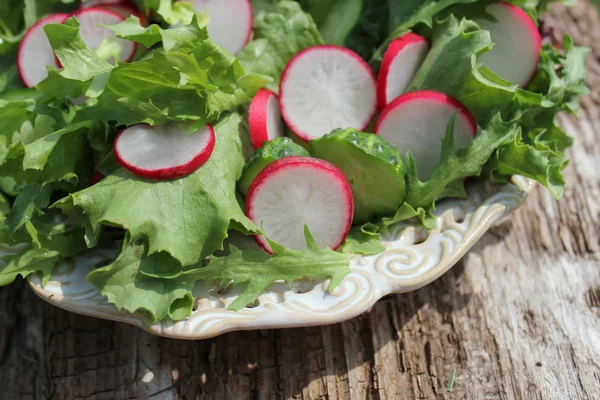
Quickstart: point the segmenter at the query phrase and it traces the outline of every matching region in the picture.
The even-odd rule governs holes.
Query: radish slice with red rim
[[[235,56],[245,47],[251,36],[253,19],[252,8],[249,0],[193,0],[192,3],[196,12],[207,12],[210,19],[210,21],[207,27],[210,38]]]
[[[179,124],[170,124],[159,126],[152,126],[144,124],[140,124],[129,127],[119,133],[113,145],[116,158],[123,167],[134,174],[148,179],[163,180],[174,179],[194,172],[207,162],[215,148],[215,134],[212,126],[207,124],[203,128],[187,134],[187,125]]]
[[[377,82],[377,91],[378,107],[383,108],[397,97],[406,91],[416,73],[425,59],[430,49],[427,39],[419,35],[413,33],[409,33],[391,42],[383,58]]]
[[[267,89],[260,89],[257,93],[250,104],[248,113],[250,138],[254,149],[258,149],[266,141],[272,140],[278,137],[284,136],[284,126],[281,117],[279,101],[276,94]]]
[[[111,30],[104,28],[99,25],[111,25],[118,24],[126,19],[116,12],[100,7],[93,7],[80,10],[74,14],[80,24],[80,35],[82,39],[91,50],[95,50],[104,40],[115,35]],[[122,49],[119,61],[129,61],[134,57],[136,50],[136,43],[131,41],[126,40],[114,37],[114,39],[119,43]]]
[[[57,60],[43,28],[49,24],[62,24],[68,16],[67,14],[54,14],[42,19],[29,28],[19,46],[17,59],[18,71],[22,81],[26,87],[33,87],[48,76],[46,65],[58,68]]]
[[[351,50],[339,46],[323,45],[308,48],[297,54],[288,64],[283,73],[280,84],[280,101],[282,115],[287,124],[298,137],[306,141],[319,138],[338,128],[354,128],[362,130],[368,125],[376,110],[376,83],[374,75],[367,63]]]
[[[518,6],[504,2],[499,2],[487,6],[485,11],[498,21],[491,21],[487,19],[475,19],[480,28],[490,32],[494,47],[489,51],[481,55],[479,59],[485,66],[502,78],[522,87],[526,86],[537,71],[542,43],[541,36],[538,29],[532,19]]]
[[[307,226],[318,245],[336,249],[344,240],[351,226],[354,209],[354,202],[350,186],[346,178],[340,170],[332,164],[322,160],[306,157],[286,157],[272,163],[259,173],[250,186],[246,201],[246,214],[263,232],[271,240],[285,247],[296,250],[306,250],[307,246],[304,234],[304,227]],[[270,245],[264,236],[256,236],[257,243],[268,252],[272,252]]]
[[[403,156],[409,150],[416,160],[418,175],[421,180],[429,178],[440,158],[441,150],[441,141],[445,135],[447,127],[452,116],[455,115],[454,134],[455,143],[458,148],[468,147],[477,131],[477,124],[468,109],[456,99],[443,93],[427,90],[402,94],[383,110],[376,124],[375,133],[379,135],[389,143],[397,147]]]

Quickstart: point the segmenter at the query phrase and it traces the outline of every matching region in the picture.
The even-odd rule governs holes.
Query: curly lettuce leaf
[[[462,102],[471,111],[479,125],[485,125],[490,118],[500,111],[505,111],[511,104],[515,96],[516,86],[495,78],[479,68],[477,59],[482,54],[490,50],[493,45],[489,32],[480,29],[476,23],[465,19],[460,20],[450,15],[447,19],[434,25],[431,49],[419,70],[410,84],[409,91],[430,89],[440,91],[450,95]]]
[[[68,79],[80,81],[86,81],[90,80],[97,75],[103,74],[112,70],[113,66],[104,60],[98,55],[87,47],[79,33],[79,23],[75,17],[70,17],[62,24],[48,24],[43,28],[53,49],[64,69],[59,74]]]
[[[25,232],[19,232],[18,235],[21,241],[31,242],[33,248],[42,250],[46,250],[60,253],[61,257],[72,257],[86,250],[86,244],[84,238],[84,231],[83,227],[74,225],[58,210],[44,210],[44,214],[26,221],[25,226]]]
[[[0,287],[10,284],[19,276],[25,278],[32,274],[37,273],[42,276],[42,284],[45,285],[49,280],[52,270],[56,264],[63,256],[57,251],[49,251],[45,249],[31,249],[13,254],[10,251],[7,255],[5,250],[0,249],[0,254],[3,254],[0,260]]]
[[[194,280],[176,279],[164,279],[143,275],[140,271],[145,265],[158,262],[162,264],[177,263],[173,258],[167,256],[163,253],[149,254],[149,247],[145,241],[141,240],[132,242],[128,236],[123,244],[122,252],[115,261],[107,266],[95,270],[88,274],[87,279],[113,304],[119,309],[134,313],[142,310],[148,312],[154,322],[168,317],[174,320],[184,319],[192,313],[193,299],[191,292],[194,284]]]
[[[56,263],[66,256],[70,256],[81,252],[85,246],[81,229],[75,227],[55,212],[49,212],[41,216],[37,215],[33,216],[25,222],[24,226],[17,234],[11,233],[8,219],[11,215],[11,206],[4,196],[0,194],[0,287],[11,283],[19,276],[25,278],[31,274],[41,274],[42,284],[46,284]]]
[[[422,24],[428,27],[432,26],[436,15],[456,4],[467,4],[476,2],[478,0],[425,0],[423,1],[410,0],[399,2],[389,2],[389,12],[387,13],[388,21],[381,21],[385,26],[389,26],[389,35],[379,46],[373,53],[370,62],[374,65],[381,61],[385,51],[391,41],[405,34],[416,26]]]
[[[160,38],[164,48],[154,50],[138,61],[130,63],[121,63],[113,67],[87,48],[80,37],[76,20],[70,19],[68,25],[48,25],[46,29],[52,45],[65,69],[57,74],[50,71],[49,77],[38,85],[44,93],[61,97],[74,97],[85,93],[88,98],[86,105],[76,114],[76,121],[94,120],[115,121],[119,125],[129,125],[140,123],[156,125],[174,121],[196,121],[198,125],[218,119],[220,114],[250,101],[255,92],[267,82],[264,78],[246,73],[237,59],[209,39],[208,32],[196,16],[190,24],[167,29],[158,28],[154,25],[137,34],[130,32],[139,20],[134,17],[112,28],[122,36],[148,43],[155,43]]]
[[[343,253],[369,255],[374,255],[382,253],[386,250],[385,246],[382,244],[379,232],[379,226],[372,223],[368,223],[360,226],[356,226],[351,229],[343,243],[338,250]]]
[[[281,1],[276,7],[274,12],[260,13],[254,20],[254,38],[241,52],[238,57],[245,70],[271,78],[268,87],[272,90],[277,92],[281,75],[286,65],[297,53],[306,48],[323,43],[320,33],[311,16],[303,11],[298,3],[291,1]]]
[[[450,94],[466,105],[484,131],[496,130],[494,119],[499,115],[506,121],[517,121],[519,130],[511,129],[514,135],[501,146],[492,148],[498,152],[483,153],[490,159],[484,174],[497,182],[512,174],[520,174],[536,180],[548,187],[553,196],[560,198],[563,192],[564,182],[561,172],[566,166],[566,158],[561,152],[573,142],[554,122],[558,111],[576,112],[580,96],[586,93],[584,60],[588,50],[573,46],[571,39],[566,37],[563,51],[548,45],[543,46],[540,58],[540,68],[532,82],[524,89],[503,81],[478,63],[478,57],[492,47],[492,39],[487,31],[481,30],[475,23],[464,19],[460,21],[452,15],[433,26],[432,49],[410,85],[410,90],[430,89]],[[425,206],[440,198],[456,195],[452,193],[445,193],[444,187],[450,183],[449,178],[441,185],[437,178],[431,178],[429,186],[438,188],[437,193],[431,191],[429,195],[417,199],[422,193],[413,189],[412,198],[406,202],[413,207]],[[482,159],[473,158],[475,169],[457,170],[465,176],[478,175]]]
[[[314,279],[321,277],[331,278],[328,288],[329,292],[337,287],[346,275],[350,273],[349,263],[349,255],[337,252],[327,248],[319,248],[306,226],[305,235],[307,243],[307,251],[298,251],[285,248],[271,241],[269,243],[273,251],[272,255],[260,250],[243,250],[231,245],[229,255],[223,257],[211,256],[208,266],[191,270],[181,275],[178,279],[189,279],[216,282],[220,284],[246,285],[240,296],[230,304],[229,309],[239,310],[254,302],[263,290],[275,281],[282,280],[291,285],[293,281],[303,277]]]
[[[495,151],[518,137],[521,130],[516,121],[503,121],[498,113],[490,122],[486,128],[479,132],[471,144],[466,148],[457,148],[454,141],[454,116],[449,122],[445,136],[442,142],[442,148],[440,160],[429,178],[423,182],[418,177],[416,161],[409,151],[405,158],[407,195],[404,203],[393,217],[384,218],[382,223],[386,226],[414,217],[419,217],[424,224],[430,228],[436,225],[431,213],[435,208],[435,201],[447,197],[465,198],[466,194],[462,180],[465,176],[478,176],[483,168]]]
[[[546,146],[541,144],[534,146],[528,144],[524,142],[520,131],[515,139],[498,150],[489,162],[488,167],[494,180],[503,182],[504,178],[498,178],[498,175],[507,176],[514,175],[521,175],[535,180],[543,184],[555,198],[559,199],[563,197],[565,182],[562,171],[568,164],[568,160],[565,155]]]
[[[308,249],[302,252],[288,249],[271,242],[275,254],[271,255],[261,250],[241,250],[233,245],[229,246],[230,254],[220,257],[212,255],[207,266],[199,264],[184,269],[177,261],[164,252],[151,254],[145,241],[140,240],[133,242],[127,236],[120,256],[112,264],[95,270],[88,275],[87,279],[116,307],[130,312],[147,311],[154,322],[168,317],[174,320],[184,319],[191,314],[193,304],[192,289],[196,281],[226,285],[246,285],[238,298],[228,308],[232,310],[239,310],[254,302],[264,289],[276,281],[283,280],[290,284],[295,280],[304,277],[312,279],[323,278],[331,278],[329,290],[334,290],[349,272],[349,255],[318,247],[309,232],[305,230]]]
[[[90,247],[96,246],[102,232],[102,226],[117,226],[128,230],[133,241],[144,238],[148,241],[148,254],[166,252],[185,266],[194,265],[220,248],[232,222],[245,231],[256,232],[256,227],[244,214],[236,199],[236,183],[240,176],[244,163],[241,138],[243,121],[241,116],[232,113],[215,126],[216,140],[215,148],[208,162],[194,173],[179,179],[168,181],[151,181],[133,175],[121,168],[112,173],[96,184],[82,191],[74,193],[56,203],[74,222],[82,224],[86,227],[86,239]]]
[[[175,25],[180,23],[185,24],[189,24],[192,19],[196,14],[194,10],[191,2],[183,1],[163,0],[134,0],[140,10],[147,16],[152,14],[155,12],[159,16],[167,23],[171,25]]]
[[[43,214],[42,209],[46,208],[49,204],[51,195],[53,190],[52,186],[48,185],[43,186],[41,185],[34,184],[25,186],[21,192],[16,198],[13,204],[12,209],[7,216],[6,222],[8,226],[8,231],[9,235],[13,235],[16,231],[22,227],[35,216],[39,216]]]
[[[0,176],[9,176],[18,182],[22,181],[28,184],[45,184],[53,182],[65,182],[75,185],[87,179],[92,173],[92,160],[91,149],[88,142],[87,136],[90,130],[101,131],[107,129],[105,124],[92,121],[88,121],[77,124],[73,124],[27,144],[20,140],[10,146],[0,166]]]

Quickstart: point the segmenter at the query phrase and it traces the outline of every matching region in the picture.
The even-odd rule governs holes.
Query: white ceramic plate
[[[392,227],[382,238],[386,249],[384,253],[373,256],[351,256],[351,272],[331,294],[326,291],[327,281],[297,281],[291,288],[282,283],[275,283],[259,297],[258,305],[236,312],[227,310],[227,306],[237,297],[236,290],[227,291],[201,284],[194,289],[195,307],[191,317],[183,321],[153,323],[142,314],[134,315],[118,310],[105,299],[85,278],[94,266],[115,256],[108,251],[94,251],[71,260],[66,260],[56,268],[48,284],[43,288],[38,277],[34,276],[28,281],[36,294],[50,303],[69,311],[90,316],[129,323],[161,336],[183,339],[204,339],[230,331],[322,325],[348,320],[368,310],[377,300],[389,294],[412,291],[432,282],[454,265],[495,222],[519,206],[531,190],[532,182],[524,178],[514,176],[511,183],[502,186],[481,184],[470,187],[468,200],[449,200],[440,203],[435,213],[437,217],[437,230],[427,231],[417,224],[402,223]]]

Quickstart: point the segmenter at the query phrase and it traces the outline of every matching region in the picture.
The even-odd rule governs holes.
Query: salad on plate
[[[580,96],[587,94],[584,63],[588,49],[575,46],[570,36],[557,40],[540,28],[549,0],[281,0],[89,0],[81,3],[70,0],[7,0],[0,4],[0,241],[1,245],[0,286],[37,273],[45,284],[60,260],[100,249],[114,249],[114,257],[93,270],[86,279],[118,309],[148,315],[153,321],[186,319],[194,307],[193,288],[199,281],[244,288],[229,308],[239,310],[250,304],[273,282],[327,277],[331,291],[349,274],[350,254],[375,255],[385,250],[379,234],[401,221],[416,220],[433,230],[435,203],[446,198],[464,198],[472,181],[505,182],[515,173],[541,183],[558,199],[564,194],[565,151],[573,141],[555,122],[558,112],[577,113]],[[225,240],[232,235],[253,240]]]

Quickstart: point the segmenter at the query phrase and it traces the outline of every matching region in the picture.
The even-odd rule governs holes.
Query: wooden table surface
[[[0,290],[0,399],[357,399],[600,399],[600,20],[594,8],[582,2],[575,9],[554,8],[549,22],[561,32],[570,32],[578,43],[594,48],[588,60],[589,80],[594,92],[585,99],[580,122],[571,117],[562,118],[563,125],[577,138],[566,174],[569,183],[564,199],[557,203],[545,190],[537,189],[522,208],[491,230],[451,271],[430,286],[409,294],[390,296],[380,301],[369,313],[338,325],[299,329],[231,333],[209,340],[194,342],[160,339],[132,326],[79,316],[54,308],[39,299],[21,282]]]

